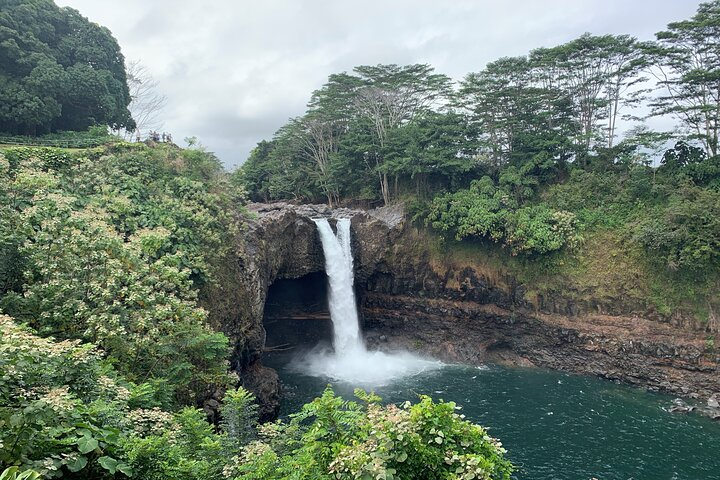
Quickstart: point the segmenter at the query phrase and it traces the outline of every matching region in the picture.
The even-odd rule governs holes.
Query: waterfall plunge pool
[[[446,364],[441,368],[402,378],[372,389],[387,402],[417,401],[418,395],[428,395],[437,400],[454,401],[460,405],[468,419],[486,427],[491,435],[500,439],[508,450],[508,456],[518,469],[514,477],[521,480],[690,480],[712,480],[720,478],[720,424],[695,414],[671,414],[662,409],[671,405],[672,397],[648,392],[601,379],[532,368],[512,368],[497,366],[478,367]],[[278,370],[283,387],[281,416],[286,416],[319,395],[329,383],[344,398],[352,399],[355,384],[303,373],[295,367],[293,354],[288,351],[269,354],[263,363]]]
[[[354,289],[353,255],[351,249],[350,219],[338,219],[336,225],[337,232],[334,232],[327,219],[321,218],[315,220],[322,245],[327,277],[327,304],[332,323],[332,346],[320,344],[311,350],[296,358],[292,365],[299,373],[351,383],[359,387],[370,388],[381,385],[386,385],[405,377],[409,377],[433,370],[442,366],[441,362],[421,358],[408,352],[387,353],[367,350],[360,332]]]
[[[716,453],[720,438],[720,424],[699,416],[667,413],[663,408],[670,404],[671,397],[646,392],[600,379],[566,374],[538,369],[445,365],[401,352],[392,354],[367,351],[359,330],[353,287],[353,261],[350,246],[350,222],[346,219],[337,220],[337,235],[325,219],[317,219],[317,224],[324,251],[327,277],[326,307],[332,319],[332,326],[318,322],[321,341],[316,348],[302,354],[289,351],[272,351],[264,357],[264,363],[278,371],[283,385],[282,416],[294,411],[321,393],[329,382],[344,397],[351,398],[355,386],[373,390],[387,402],[413,400],[422,394],[461,405],[467,418],[488,428],[490,434],[500,439],[508,450],[508,456],[517,468],[515,478],[525,480],[585,479],[612,480],[708,480],[720,478],[720,456]],[[332,331],[332,345],[325,338],[330,335]]]

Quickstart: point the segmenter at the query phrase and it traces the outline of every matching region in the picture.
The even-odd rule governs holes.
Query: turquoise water
[[[488,428],[490,434],[500,439],[517,469],[516,478],[526,480],[591,480],[711,480],[720,479],[720,423],[695,415],[671,414],[661,409],[670,405],[672,397],[650,393],[599,379],[536,369],[489,367],[447,366],[438,370],[375,389],[385,402],[398,402],[422,394],[460,404],[467,418]],[[287,368],[288,357],[274,357],[263,361],[278,370],[284,386],[283,416],[293,411],[319,394],[331,380],[296,373]],[[351,398],[353,386],[334,383],[335,391]]]

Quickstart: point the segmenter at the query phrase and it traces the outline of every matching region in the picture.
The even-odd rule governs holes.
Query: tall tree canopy
[[[343,74],[331,77],[326,85],[313,95],[310,105],[312,113],[330,116],[327,111],[341,112],[356,135],[353,143],[356,156],[360,157],[377,176],[383,201],[387,205],[393,196],[390,188],[389,177],[391,168],[387,159],[395,153],[389,149],[389,139],[399,129],[411,123],[416,119],[447,102],[451,83],[449,77],[435,73],[431,66],[423,64],[402,66],[392,65],[360,66],[354,68],[353,75]]]
[[[436,73],[429,65],[381,65],[359,66],[349,73],[332,74],[323,86],[312,94],[305,116],[293,119],[278,131],[272,141],[258,146],[246,163],[242,174],[253,199],[271,200],[281,198],[312,200],[323,198],[331,205],[337,205],[343,195],[373,201],[380,198],[386,205],[399,195],[399,183],[411,178],[417,189],[422,189],[431,181],[452,181],[461,173],[469,170],[474,162],[467,146],[466,123],[463,117],[446,112],[451,92],[451,82],[448,76]]]
[[[60,8],[50,0],[0,0],[0,131],[15,134],[39,134],[60,130],[83,130],[92,125],[103,124],[116,128],[134,128],[134,122],[127,107],[130,101],[123,56],[117,43],[108,29],[91,22],[74,9]]]
[[[519,203],[530,199],[553,183],[566,181],[572,170],[602,171],[631,170],[654,150],[667,147],[667,140],[683,141],[690,148],[701,148],[705,156],[692,155],[694,160],[675,169],[702,186],[718,185],[720,120],[720,0],[701,4],[696,15],[687,20],[670,23],[666,30],[657,34],[657,42],[641,42],[629,35],[595,35],[587,33],[560,45],[535,49],[523,56],[499,58],[456,83],[427,64],[356,66],[352,71],[329,75],[328,81],[312,94],[305,114],[279,129],[272,141],[261,143],[239,173],[254,200],[326,201],[331,205],[357,201],[384,205],[413,195],[423,200],[460,188],[470,187],[473,180],[488,176]],[[655,115],[676,116],[680,129],[674,133],[649,131],[641,122],[649,106]]]
[[[657,42],[648,49],[654,56],[655,67],[651,70],[655,75],[662,93],[652,104],[656,115],[672,114],[678,118],[682,126],[691,137],[701,142],[707,154],[713,156],[718,154],[718,137],[720,130],[720,1],[716,0],[700,5],[695,16],[688,20],[670,23],[667,29],[656,34]]]

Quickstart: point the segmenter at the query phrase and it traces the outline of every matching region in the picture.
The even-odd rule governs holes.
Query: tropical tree
[[[627,35],[611,35],[595,36],[588,33],[565,44],[550,48],[542,48],[534,50],[529,57],[538,75],[545,79],[545,85],[557,88],[573,104],[572,113],[580,128],[575,138],[579,154],[585,155],[593,145],[602,145],[611,148],[617,135],[617,121],[624,108],[634,106],[640,101],[645,90],[641,86],[645,79],[640,73],[645,64],[645,59],[636,39]]]
[[[412,120],[418,115],[445,101],[449,91],[450,81],[447,76],[433,73],[433,68],[428,65],[417,64],[402,67],[395,65],[361,66],[353,69],[362,81],[362,87],[355,93],[354,106],[359,116],[366,120],[371,130],[374,142],[378,148],[373,154],[383,200],[386,205],[392,200],[387,170],[382,167],[385,161],[383,150],[391,131]]]
[[[342,122],[324,115],[322,111],[312,111],[304,116],[293,120],[284,129],[289,140],[296,142],[298,150],[316,167],[311,170],[319,188],[325,196],[330,207],[336,206],[339,202],[339,193],[337,184],[333,175],[333,163],[338,151],[339,140],[344,128]]]
[[[572,117],[567,96],[553,84],[552,78],[541,76],[526,57],[501,58],[487,65],[482,72],[468,74],[461,84],[457,102],[465,112],[479,134],[479,153],[492,166],[499,167],[512,163],[518,165],[531,160],[536,153],[542,152],[557,161],[567,160],[573,155],[567,140],[578,129]]]
[[[38,134],[59,130],[84,130],[93,125],[107,125],[113,128],[135,128],[127,107],[130,100],[123,57],[116,41],[109,30],[89,21],[71,8],[60,8],[49,0],[28,1],[0,0],[0,126],[0,131],[16,134]]]
[[[657,41],[653,44],[646,45],[647,52],[652,56],[654,66],[650,70],[657,80],[660,94],[651,103],[654,115],[673,115],[679,120],[681,126],[691,139],[699,140],[709,157],[718,154],[718,135],[720,131],[720,1],[716,0],[711,2],[701,4],[695,16],[688,20],[670,23],[665,31],[656,33]]]
[[[435,112],[429,112],[417,117],[414,121],[392,131],[386,142],[385,156],[386,160],[384,170],[393,176],[411,180],[414,185],[415,193],[420,196],[429,196],[434,189],[458,185],[463,175],[477,166],[475,135],[471,131],[472,127],[464,116],[454,112],[441,113]]]
[[[450,81],[447,76],[435,73],[431,66],[423,64],[401,66],[391,65],[361,66],[355,67],[352,74],[332,75],[324,86],[314,94],[309,106],[312,113],[318,113],[337,122],[355,132],[349,155],[360,159],[369,166],[377,177],[383,202],[389,204],[392,196],[385,153],[386,145],[392,132],[422,114],[446,103],[450,88]]]

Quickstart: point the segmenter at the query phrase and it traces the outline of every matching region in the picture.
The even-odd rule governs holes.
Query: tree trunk
[[[386,206],[390,204],[390,195],[388,177],[386,173],[380,173],[380,181],[381,191],[383,199],[384,205]]]

